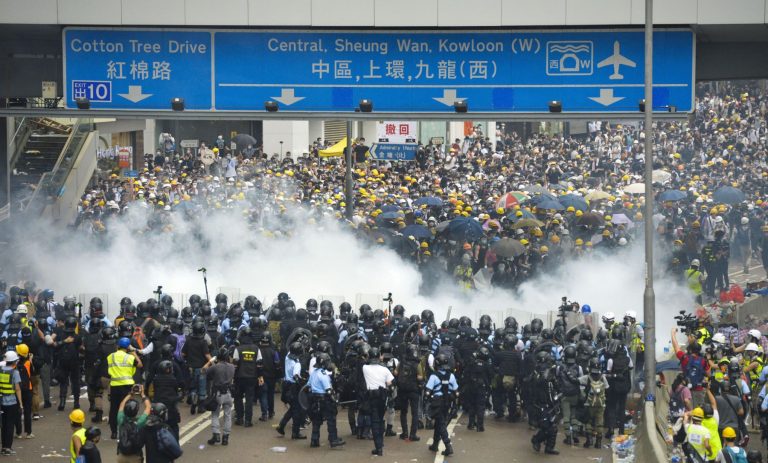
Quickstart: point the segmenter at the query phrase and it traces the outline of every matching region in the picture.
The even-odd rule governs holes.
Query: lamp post
[[[644,376],[645,386],[644,394],[647,399],[655,392],[655,371],[656,367],[655,348],[655,295],[653,285],[653,203],[652,177],[653,165],[653,67],[653,0],[645,0],[645,99],[644,124],[645,142],[644,146],[645,158],[645,205],[644,209],[645,251],[645,287],[643,299],[644,316],[645,356],[645,372]]]

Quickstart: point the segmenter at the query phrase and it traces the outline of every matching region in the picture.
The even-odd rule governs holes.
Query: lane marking
[[[459,420],[463,414],[463,410],[460,410],[457,415],[456,418],[451,421],[447,427],[447,431],[450,439],[454,434],[454,430]],[[441,453],[445,448],[445,446],[441,439],[440,445],[439,443],[438,451],[434,459],[434,463],[443,463],[445,458]],[[456,443],[451,439],[452,444]]]
[[[188,442],[198,434],[207,428],[210,424],[210,420],[206,420],[201,423],[195,428],[182,437],[181,438],[179,443],[181,447]]]
[[[182,435],[194,427],[199,423],[209,418],[211,413],[206,411],[205,413],[201,414],[180,428],[180,436]]]

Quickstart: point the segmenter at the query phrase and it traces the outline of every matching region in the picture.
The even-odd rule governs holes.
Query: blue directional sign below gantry
[[[450,32],[422,31],[394,32],[351,32],[130,30],[67,28],[64,33],[67,105],[74,108],[76,95],[88,97],[93,108],[122,109],[169,109],[169,98],[184,97],[187,108],[226,111],[263,111],[265,101],[276,101],[281,111],[314,112],[353,112],[362,98],[373,101],[374,111],[404,113],[451,111],[456,100],[466,102],[470,112],[508,113],[513,112],[547,112],[550,100],[561,101],[563,112],[636,112],[644,93],[644,36],[642,31]],[[688,30],[663,30],[654,33],[654,111],[693,111],[694,79],[694,34]],[[157,71],[169,68],[166,81]]]

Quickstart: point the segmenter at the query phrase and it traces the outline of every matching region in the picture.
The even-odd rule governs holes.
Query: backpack
[[[405,392],[410,392],[419,391],[417,378],[418,370],[418,364],[410,361],[400,363],[400,369],[397,380],[398,390]]]
[[[605,408],[605,385],[602,376],[599,380],[595,381],[590,377],[589,380],[589,387],[586,400],[586,405],[590,407],[599,408]]]
[[[163,425],[157,431],[156,437],[158,451],[171,460],[176,460],[182,456],[183,452],[178,442],[167,425]]]
[[[613,361],[611,373],[613,377],[611,378],[609,382],[616,391],[621,393],[628,392],[631,388],[629,377],[629,364],[630,360],[622,350],[613,357]]]
[[[748,461],[746,456],[746,452],[743,448],[739,448],[738,452],[733,451],[732,447],[723,447],[723,453],[731,463],[747,463]]]
[[[145,338],[143,330],[142,326],[136,326],[133,332],[132,339],[139,349],[144,349],[145,345]]]
[[[127,455],[136,455],[140,453],[144,445],[144,441],[142,433],[135,420],[126,418],[126,420],[120,428],[118,438],[118,450],[120,454]]]
[[[669,414],[671,419],[675,420],[683,416],[686,409],[682,396],[679,392],[673,392],[670,394],[669,405]]]
[[[705,359],[702,357],[697,357],[689,356],[688,359],[689,359],[686,366],[685,377],[692,387],[698,387],[702,385],[704,377],[704,365]]]

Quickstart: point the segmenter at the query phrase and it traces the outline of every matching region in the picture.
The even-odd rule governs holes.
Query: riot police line
[[[286,292],[279,294],[275,303],[265,307],[254,295],[230,304],[226,295],[218,294],[212,303],[193,294],[180,311],[169,294],[135,304],[126,296],[120,302],[120,314],[112,321],[106,317],[101,299],[93,298],[87,307],[80,307],[73,296],[56,303],[52,291],[39,297],[25,318],[18,307],[30,307],[17,293],[2,317],[7,320],[3,337],[6,349],[32,338],[41,333],[51,354],[39,361],[48,363],[60,390],[59,409],[63,411],[69,388],[79,409],[80,379],[85,379],[92,422],[101,422],[107,414],[102,399],[110,393],[107,359],[123,341],[142,361],[135,374],[136,384],[143,384],[152,399],[153,391],[176,390],[159,399],[169,408],[167,421],[178,437],[180,415],[177,408],[186,404],[193,415],[208,409],[217,415],[210,445],[228,442],[230,425],[249,427],[276,419],[275,395],[288,406],[275,430],[295,440],[308,439],[301,431],[311,423],[310,447],[319,447],[321,426],[326,423],[329,448],[345,445],[336,424],[338,409],[346,410],[346,421],[354,439],[373,439],[373,455],[382,455],[385,436],[416,443],[421,429],[432,430],[433,442],[429,449],[436,452],[442,440],[444,456],[454,453],[447,426],[461,408],[468,417],[468,429],[484,433],[486,410],[492,410],[494,419],[527,423],[538,430],[531,440],[534,450],[556,455],[558,429],[564,429],[566,445],[598,448],[616,429],[624,433],[626,397],[632,387],[630,343],[637,322],[630,311],[621,323],[609,318],[595,334],[585,323],[567,328],[563,317],[549,328],[538,318],[521,327],[513,316],[498,324],[484,314],[475,328],[470,317],[451,318],[438,324],[431,309],[409,315],[401,304],[383,312],[363,303],[356,312],[347,301],[335,308],[331,302],[311,299],[299,310]],[[58,339],[76,334],[82,345],[75,360],[58,354]],[[158,375],[176,378],[175,385],[156,385]],[[210,376],[211,370],[221,363],[233,372]],[[224,411],[224,423],[219,427],[219,411]]]

